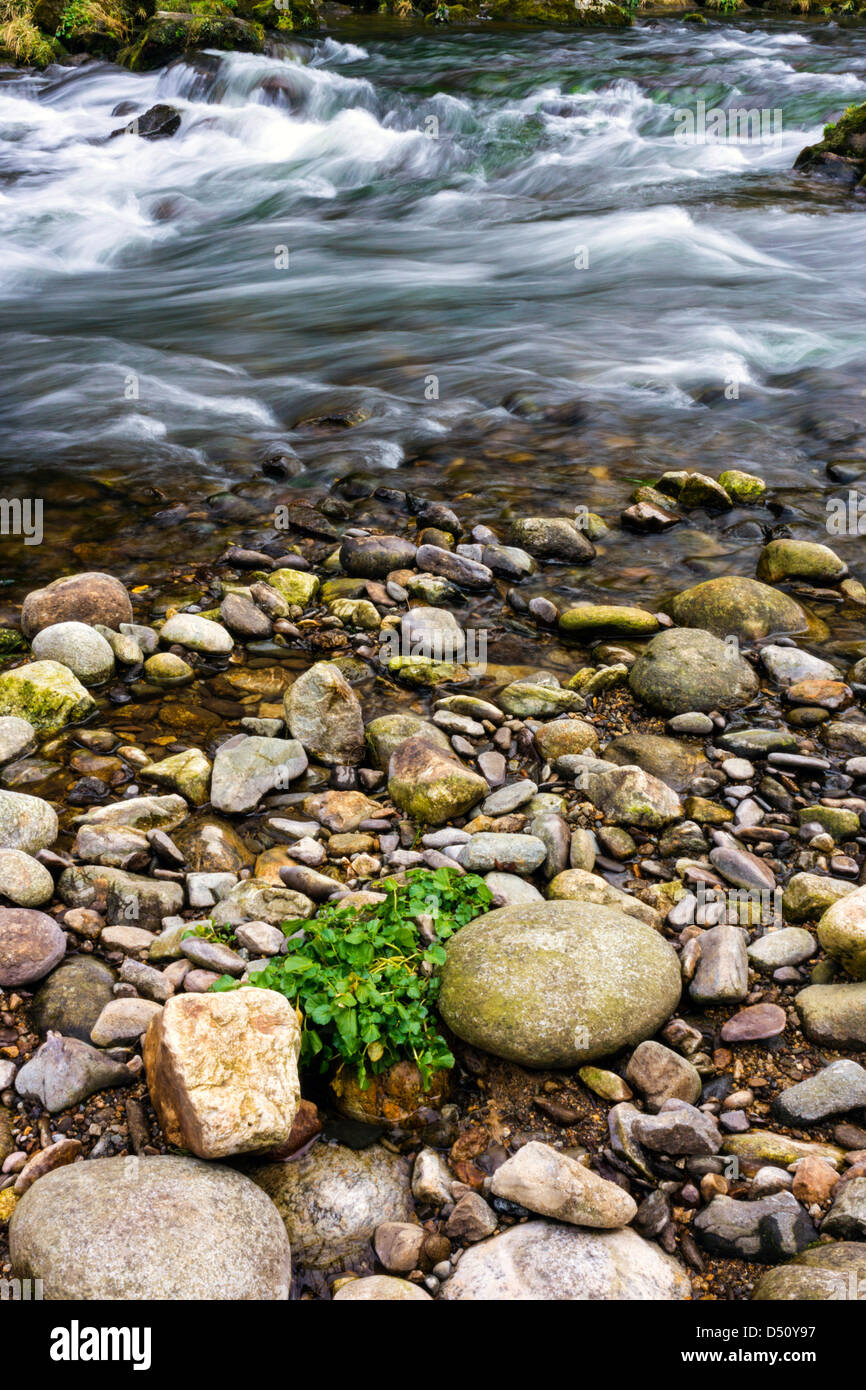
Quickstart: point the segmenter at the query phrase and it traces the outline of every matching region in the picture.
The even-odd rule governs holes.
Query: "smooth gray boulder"
[[[671,946],[653,929],[615,909],[582,902],[552,901],[501,908],[473,920],[448,942],[438,1006],[447,1025],[463,1040],[503,1058],[533,1067],[571,1067],[606,1056],[652,1035],[673,1013],[679,1001],[681,985],[679,962]]]
[[[251,1180],[230,1168],[180,1156],[99,1159],[76,1163],[48,1173],[33,1185],[17,1205],[10,1223],[10,1250],[15,1277],[41,1279],[44,1297],[49,1300],[208,1301],[288,1300],[291,1276],[291,1253],[285,1229],[273,1204]]]

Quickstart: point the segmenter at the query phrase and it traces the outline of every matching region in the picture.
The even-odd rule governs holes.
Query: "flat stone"
[[[163,1007],[154,1001],[132,997],[113,1000],[105,1005],[94,1025],[91,1036],[94,1045],[107,1048],[117,1046],[133,1045],[142,1037],[153,1018],[161,1013]]]
[[[234,641],[227,629],[220,624],[201,616],[187,613],[178,613],[167,620],[160,631],[160,640],[167,645],[176,644],[191,650],[213,655],[227,655],[233,650]]]
[[[639,1143],[650,1150],[674,1156],[685,1155],[710,1155],[718,1153],[722,1145],[722,1139],[715,1118],[684,1101],[665,1101],[657,1114],[640,1116],[634,1123],[634,1134]]]
[[[751,965],[763,973],[771,974],[777,969],[787,966],[795,966],[810,958],[817,950],[817,943],[811,933],[802,928],[790,927],[767,933],[759,937],[748,946],[747,953]]]
[[[214,758],[210,799],[215,810],[235,814],[242,814],[252,810],[266,794],[275,789],[284,789],[307,769],[308,759],[299,741],[249,736],[220,746]]]
[[[471,836],[468,842],[460,851],[459,862],[471,872],[486,873],[492,871],[521,874],[529,874],[544,862],[547,852],[544,842],[536,836],[495,832],[480,832]]]
[[[777,1005],[768,1003],[761,1003],[740,1010],[725,1022],[720,1033],[723,1042],[741,1042],[768,1039],[778,1036],[784,1032],[787,1022],[785,1011]]]
[[[465,1250],[454,1274],[443,1283],[440,1297],[446,1301],[685,1301],[691,1297],[691,1284],[681,1264],[629,1228],[612,1231],[592,1231],[547,1221],[530,1221]]]
[[[866,1106],[866,1070],[853,1060],[841,1059],[831,1063],[814,1075],[780,1093],[773,1102],[773,1110],[781,1121],[794,1127],[820,1122],[828,1117]]]
[[[530,1211],[578,1226],[606,1229],[622,1227],[630,1223],[638,1210],[632,1197],[618,1185],[603,1178],[578,1161],[543,1143],[531,1140],[497,1169],[492,1178],[491,1191],[496,1195],[525,1207]]]

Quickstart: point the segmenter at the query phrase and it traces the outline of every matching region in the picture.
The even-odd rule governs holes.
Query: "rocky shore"
[[[80,61],[85,57],[111,59],[137,71],[155,68],[185,54],[208,50],[263,53],[288,40],[353,25],[397,25],[409,32],[418,25],[458,28],[485,26],[545,27],[551,29],[620,29],[642,20],[681,18],[695,24],[781,15],[852,24],[861,21],[866,8],[849,0],[769,0],[751,5],[745,0],[633,0],[599,0],[575,5],[571,0],[463,0],[455,5],[437,0],[299,0],[201,0],[180,9],[160,9],[152,3],[133,5],[126,0],[0,0],[0,60],[43,68],[53,61]]]
[[[825,659],[828,609],[862,625],[866,589],[829,545],[779,532],[763,546],[756,573],[708,579],[659,608],[561,599],[561,576],[591,572],[603,535],[620,526],[645,533],[766,503],[761,479],[734,469],[716,478],[683,470],[639,487],[622,515],[518,516],[507,533],[462,521],[459,503],[382,486],[360,474],[291,496],[266,525],[247,525],[214,566],[190,562],[161,588],[86,571],[30,592],[0,638],[0,1259],[3,1278],[40,1279],[46,1298],[633,1299],[835,1299],[861,1296],[866,1263],[866,659]],[[522,632],[526,664],[497,664],[498,632]],[[572,666],[544,660],[553,640]]]

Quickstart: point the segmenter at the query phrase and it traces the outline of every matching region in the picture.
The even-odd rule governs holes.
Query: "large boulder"
[[[132,607],[128,592],[122,583],[111,575],[98,572],[86,572],[58,578],[42,589],[33,591],[25,598],[21,614],[21,624],[26,637],[31,638],[43,629],[55,624],[71,621],[92,625],[101,624],[116,631],[122,623],[131,623],[133,619]]]
[[[866,980],[866,887],[859,887],[852,893],[840,899],[824,912],[818,924],[818,938],[824,950],[839,960],[849,975],[859,980]]]
[[[64,957],[66,946],[65,936],[53,918],[40,911],[23,908],[0,908],[0,988],[26,986],[43,978]]]
[[[476,918],[450,940],[441,974],[439,1008],[448,1027],[463,1040],[490,1053],[532,1067],[575,1067],[644,1040],[672,1015],[679,1001],[681,985],[679,962],[672,947],[653,929],[615,909],[580,902],[551,901],[503,908]]]
[[[54,660],[39,660],[0,673],[0,714],[17,716],[26,720],[40,733],[54,734],[68,725],[83,721],[96,707],[95,701],[68,667]]]
[[[328,765],[354,765],[362,761],[364,750],[364,723],[360,702],[337,664],[319,661],[298,677],[285,694],[284,701],[286,720],[293,738],[298,740],[312,757]]]
[[[866,1049],[866,982],[845,984],[811,984],[796,996],[795,1003],[806,1037],[820,1046],[845,1049]]]
[[[291,1253],[286,1233],[275,1207],[252,1181],[231,1169],[177,1156],[106,1158],[77,1163],[48,1173],[33,1185],[17,1205],[8,1229],[14,1276],[41,1280],[45,1299],[79,1301],[288,1300],[291,1275]]]
[[[610,1231],[587,1231],[546,1221],[532,1221],[515,1227],[465,1250],[456,1271],[443,1284],[441,1296],[446,1301],[674,1301],[690,1299],[692,1284],[680,1263],[629,1229]]]
[[[721,638],[734,636],[743,641],[756,641],[774,634],[805,632],[809,625],[804,611],[791,597],[757,580],[745,577],[725,576],[705,581],[677,595],[670,605],[671,616],[682,627],[703,629]]]
[[[709,632],[689,627],[666,630],[653,637],[632,667],[629,676],[629,684],[633,694],[651,709],[670,715],[692,711],[726,710],[746,704],[758,693],[758,680],[750,665],[740,656],[735,646],[724,642]]]
[[[824,127],[822,140],[818,143],[804,148],[797,157],[794,167],[806,173],[827,179],[849,189],[861,186],[866,175],[866,102],[848,107],[839,121]]]
[[[438,747],[421,736],[414,736],[398,746],[390,759],[388,791],[396,806],[421,824],[438,825],[462,815],[489,793],[488,783],[478,773],[463,764],[456,754]]]
[[[407,1161],[377,1145],[358,1151],[343,1146],[318,1143],[302,1160],[264,1165],[253,1173],[254,1180],[274,1202],[285,1225],[297,1265],[306,1270],[326,1270],[358,1262],[366,1253],[377,1226],[388,1221],[408,1221],[413,1209]]]
[[[168,1143],[209,1159],[275,1147],[288,1141],[301,1098],[297,1064],[300,1047],[300,1028],[296,1012],[284,996],[271,990],[243,988],[236,991],[213,994],[185,994],[170,998],[148,1028],[143,1054],[151,1099]]]

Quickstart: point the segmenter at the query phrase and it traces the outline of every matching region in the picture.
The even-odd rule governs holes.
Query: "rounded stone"
[[[66,937],[52,917],[42,912],[21,908],[0,908],[0,988],[24,986],[41,979],[62,959],[66,948]]]
[[[586,721],[576,718],[563,718],[540,725],[535,731],[535,742],[541,757],[548,762],[553,762],[561,756],[587,752],[596,753],[599,746],[598,736],[593,726]]]
[[[24,907],[38,907],[51,900],[54,890],[54,881],[48,870],[32,856],[16,849],[0,849],[0,894],[15,904]]]
[[[235,644],[230,633],[220,624],[196,614],[178,613],[167,620],[160,632],[160,640],[167,644],[177,644],[188,649],[214,655],[225,655],[231,653]]]
[[[279,1214],[261,1190],[245,1176],[226,1167],[177,1156],[88,1160],[55,1170],[37,1181],[18,1203],[8,1230],[14,1276],[41,1279],[46,1300],[231,1300],[288,1300],[291,1274],[290,1246]]]
[[[377,1145],[357,1152],[344,1146],[319,1143],[300,1161],[264,1165],[253,1173],[254,1181],[269,1195],[283,1219],[296,1262],[302,1269],[325,1270],[355,1262],[366,1253],[377,1226],[386,1221],[408,1221],[412,1211],[407,1162]]]
[[[825,951],[840,961],[847,973],[857,980],[866,980],[866,887],[859,887],[849,895],[840,899],[824,912],[818,924],[818,938]]]
[[[69,668],[84,685],[95,685],[110,679],[114,672],[114,655],[111,647],[104,637],[92,627],[80,622],[68,621],[42,628],[32,641],[33,656],[40,660],[53,660]]]
[[[705,630],[720,638],[735,636],[744,641],[757,641],[773,634],[806,632],[809,622],[800,605],[787,595],[757,580],[746,577],[724,576],[703,582],[677,595],[670,605],[671,615],[680,626]]]
[[[366,578],[385,579],[390,572],[415,567],[416,545],[404,538],[391,535],[346,538],[342,543],[339,554],[341,566],[345,573]]]
[[[746,704],[758,693],[758,680],[750,665],[740,656],[736,648],[708,632],[685,626],[663,632],[652,638],[631,669],[629,683],[632,693],[646,705],[667,715],[678,713],[732,708]]]
[[[534,1221],[516,1226],[465,1251],[454,1274],[443,1285],[441,1296],[445,1301],[677,1301],[691,1298],[691,1282],[679,1262],[628,1228],[614,1231],[591,1231],[544,1221]]]
[[[151,684],[166,688],[188,684],[194,677],[193,668],[179,656],[170,652],[159,652],[147,658],[144,663],[143,672],[145,680]]]
[[[406,1280],[384,1275],[374,1275],[351,1280],[341,1286],[332,1301],[432,1301],[429,1294],[421,1287]]]
[[[72,956],[51,973],[35,994],[31,1007],[32,1022],[43,1036],[50,1030],[86,1042],[90,1041],[91,1031],[102,1010],[113,999],[113,987],[116,977],[115,971],[102,961],[91,955]]]
[[[464,1041],[500,1057],[532,1067],[572,1067],[607,1056],[625,1046],[643,1041],[672,1015],[680,999],[681,977],[676,952],[655,930],[613,908],[583,902],[551,901],[499,909],[471,921],[447,945],[447,959],[441,970],[440,1011],[449,1028]]]
[[[25,598],[21,615],[21,624],[26,637],[31,638],[43,629],[55,624],[72,621],[93,625],[99,623],[117,631],[122,623],[131,623],[133,618],[132,606],[127,590],[121,582],[112,576],[101,572],[85,572],[56,579],[44,588],[32,592]]]

